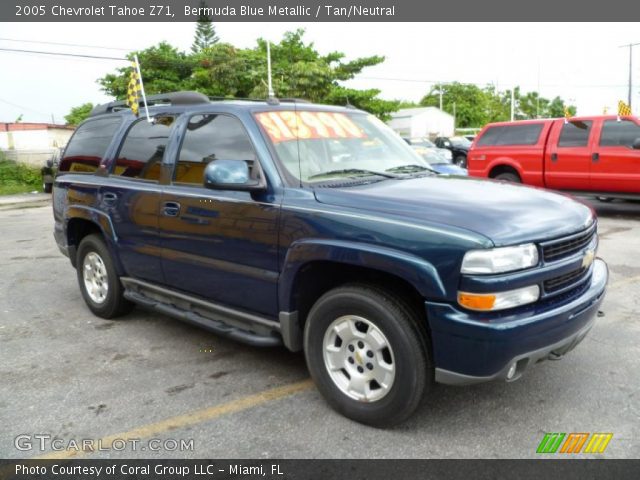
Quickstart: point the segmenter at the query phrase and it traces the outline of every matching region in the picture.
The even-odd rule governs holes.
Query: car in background
[[[453,158],[452,153],[449,149],[445,148],[441,148],[435,145],[432,141],[425,137],[402,137],[405,142],[414,148],[419,147],[429,150],[441,155],[441,156],[450,161]]]
[[[55,176],[57,172],[60,160],[65,147],[56,148],[51,158],[48,159],[45,165],[41,168],[42,184],[43,191],[46,193],[51,193],[52,191]]]
[[[475,141],[476,135],[464,135],[464,139],[465,138],[471,142]]]
[[[452,137],[437,137],[434,142],[437,147],[451,150],[453,158],[453,163],[463,168],[467,168],[467,156],[472,143],[466,138],[462,136],[456,136]]]
[[[419,154],[432,170],[440,174],[455,175],[460,175],[464,176],[468,175],[467,169],[458,166],[453,164],[451,158],[450,154],[448,159],[437,150],[433,150],[417,145],[411,145],[415,152]],[[447,150],[448,153],[451,153]]]
[[[595,197],[603,201],[614,198],[627,199],[640,199],[640,120],[635,116],[597,115],[576,117],[491,123],[482,130],[469,153],[469,172],[471,176],[489,178]]]

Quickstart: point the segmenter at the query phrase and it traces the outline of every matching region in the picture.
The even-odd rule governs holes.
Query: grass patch
[[[42,191],[42,180],[40,168],[30,166],[1,158],[0,159],[0,195],[5,195],[29,192],[34,191]]]

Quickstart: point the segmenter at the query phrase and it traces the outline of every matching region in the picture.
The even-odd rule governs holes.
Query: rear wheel
[[[134,305],[123,297],[124,290],[115,270],[110,254],[101,236],[96,234],[92,234],[85,237],[80,243],[77,254],[77,274],[79,286],[86,304],[95,315],[107,319],[119,316],[131,310]]]
[[[321,393],[335,410],[356,421],[374,426],[389,426],[402,422],[415,411],[429,386],[434,375],[428,352],[428,344],[419,323],[420,319],[402,300],[379,288],[360,284],[353,284],[331,290],[320,298],[310,311],[305,327],[304,343],[308,368]]]
[[[509,182],[514,183],[522,183],[520,177],[515,173],[509,172],[505,172],[499,174],[494,177],[496,180],[500,180]]]
[[[43,189],[44,193],[52,193],[53,184],[51,183],[43,183]]]

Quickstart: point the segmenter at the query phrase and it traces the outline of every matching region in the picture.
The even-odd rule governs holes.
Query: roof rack
[[[147,106],[160,105],[186,105],[205,104],[210,102],[208,97],[198,92],[192,91],[180,91],[148,96],[146,98]],[[93,108],[89,116],[94,116],[109,113],[127,108],[129,108],[126,101],[122,100],[99,105]]]

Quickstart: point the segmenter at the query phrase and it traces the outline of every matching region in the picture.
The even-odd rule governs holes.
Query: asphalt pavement
[[[303,356],[282,349],[257,349],[217,337],[172,319],[139,308],[116,322],[93,317],[82,300],[75,273],[67,258],[60,254],[52,237],[53,221],[50,205],[34,206],[29,202],[0,209],[0,417],[1,421],[0,458],[56,457],[131,458],[533,458],[545,432],[609,432],[614,434],[604,454],[596,456],[610,458],[640,458],[640,202],[594,203],[600,215],[600,255],[608,262],[611,274],[609,290],[598,321],[584,342],[559,362],[545,362],[529,369],[519,381],[463,387],[436,386],[416,415],[397,428],[382,430],[356,424],[331,410],[308,379]],[[73,445],[86,439],[95,451],[74,452]]]

